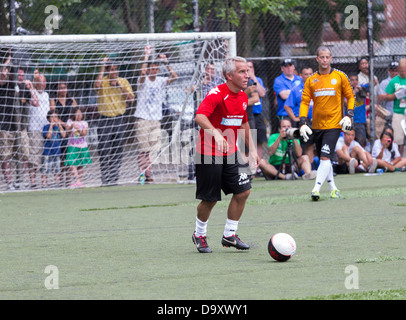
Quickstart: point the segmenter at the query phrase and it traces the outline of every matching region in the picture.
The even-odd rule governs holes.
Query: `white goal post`
[[[193,182],[194,172],[193,159],[198,127],[194,122],[194,112],[206,93],[207,87],[202,80],[207,75],[206,68],[210,65],[215,77],[221,81],[221,64],[227,57],[236,56],[236,32],[203,33],[125,34],[93,35],[50,35],[0,36],[0,158],[2,165],[0,180],[0,191],[30,190],[128,184],[149,183],[184,183]]]

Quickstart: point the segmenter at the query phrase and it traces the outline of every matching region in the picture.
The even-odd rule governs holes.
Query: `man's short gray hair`
[[[233,74],[236,69],[235,62],[242,62],[246,63],[248,61],[244,58],[239,56],[234,56],[236,57],[227,58],[224,62],[222,68],[224,79],[227,79],[227,73]]]

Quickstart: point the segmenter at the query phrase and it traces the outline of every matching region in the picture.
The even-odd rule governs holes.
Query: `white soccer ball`
[[[276,260],[281,262],[289,260],[296,252],[296,243],[294,239],[290,235],[286,233],[278,233],[273,235],[269,241],[268,246],[268,251],[272,258]]]

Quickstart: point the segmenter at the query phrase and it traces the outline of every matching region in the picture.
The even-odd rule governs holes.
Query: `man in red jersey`
[[[250,175],[242,169],[237,157],[237,148],[236,144],[237,134],[241,134],[244,141],[249,148],[249,161],[251,166],[257,168],[260,161],[250,131],[246,110],[248,103],[248,97],[243,91],[246,87],[249,79],[247,61],[243,58],[239,57],[227,58],[223,65],[223,74],[226,82],[210,90],[196,112],[195,122],[201,127],[196,149],[196,198],[202,200],[197,207],[196,228],[192,238],[199,252],[210,254],[211,250],[207,243],[206,236],[207,224],[212,210],[216,203],[221,200],[221,190],[226,194],[233,194],[227,212],[227,219],[222,240],[222,245],[228,247],[232,246],[241,250],[248,250],[249,246],[241,241],[236,234],[237,227],[251,189]]]

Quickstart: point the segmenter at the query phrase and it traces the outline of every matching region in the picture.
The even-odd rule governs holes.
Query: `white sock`
[[[314,189],[313,187],[313,191],[315,191],[319,192],[321,187],[326,179],[330,172],[331,164],[330,160],[320,160],[320,164],[317,170],[317,174]]]
[[[196,237],[205,236],[206,236],[207,231],[207,227],[208,221],[204,222],[200,220],[196,217],[196,224],[195,233]]]
[[[329,173],[327,177],[327,181],[330,187],[330,191],[335,190],[337,190],[337,188],[335,184],[334,179],[333,169],[332,165],[330,165],[330,169]]]
[[[229,237],[235,235],[236,232],[238,228],[238,221],[227,219],[226,224],[224,230],[224,235],[225,237]]]

